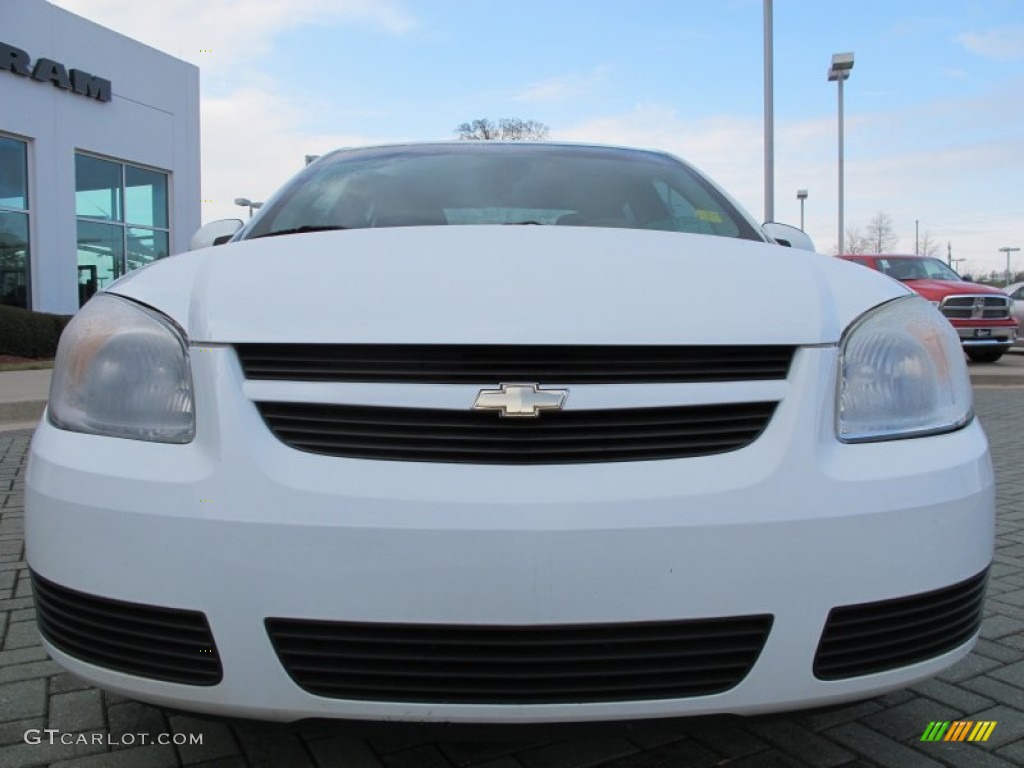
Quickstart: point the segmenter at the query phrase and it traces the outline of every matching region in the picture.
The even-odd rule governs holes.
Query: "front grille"
[[[829,614],[814,662],[814,674],[821,680],[836,680],[886,671],[930,659],[963,645],[979,630],[981,620],[988,569],[970,579],[946,588],[907,597],[871,603],[834,608]]]
[[[99,597],[60,586],[32,572],[32,585],[37,611],[37,622],[42,636],[56,648],[85,662],[132,675],[177,683],[208,686],[218,684],[222,677],[221,664],[206,617],[202,612],[166,608]]]
[[[791,346],[657,346],[531,345],[443,345],[369,344],[332,345],[314,344],[239,344],[234,346],[247,379],[341,382],[457,383],[483,384],[501,381],[543,381],[549,384],[614,383],[715,382],[785,379],[796,348]]]
[[[1008,296],[984,295],[961,295],[949,297],[943,300],[940,306],[940,310],[948,319],[1004,319],[1011,316],[1011,302]]]
[[[546,704],[682,698],[720,693],[738,685],[755,665],[773,623],[770,615],[749,616],[655,623],[544,626],[449,626],[351,623],[272,618],[265,620],[268,633],[284,669],[306,691],[323,697],[375,701],[492,704]]]
[[[711,455],[736,450],[753,442],[767,425],[778,403],[766,402],[717,405],[549,412],[537,418],[501,418],[496,412],[269,402],[258,402],[257,407],[276,438],[298,450],[340,457],[385,460],[486,464],[558,464],[672,459]]]

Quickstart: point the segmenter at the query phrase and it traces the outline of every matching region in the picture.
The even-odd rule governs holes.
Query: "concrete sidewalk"
[[[39,420],[46,402],[52,371],[48,370],[13,371],[0,371],[0,431],[33,428]],[[997,363],[969,363],[969,370],[974,386],[1024,386],[1024,349],[1009,352]]]

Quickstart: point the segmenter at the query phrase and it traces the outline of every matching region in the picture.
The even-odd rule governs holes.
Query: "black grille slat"
[[[206,617],[200,612],[146,605],[99,597],[58,585],[32,572],[31,577],[40,634],[56,648],[83,661],[129,674],[178,683],[198,685],[216,685],[222,678],[221,664]]]
[[[442,684],[447,680],[500,680],[504,684],[510,674],[514,674],[520,682],[571,678],[583,679],[599,677],[610,679],[633,676],[662,676],[678,673],[683,664],[671,664],[673,657],[663,656],[657,659],[658,663],[646,658],[641,662],[628,663],[618,659],[614,669],[609,669],[607,663],[596,659],[587,664],[569,663],[562,659],[546,667],[540,662],[516,663],[514,669],[496,668],[491,662],[484,660],[473,663],[461,662],[457,670],[443,665],[431,666],[408,661],[402,664],[390,663],[386,660],[379,660],[375,666],[362,659],[354,659],[348,664],[332,664],[292,663],[290,669],[297,674],[328,674],[359,678],[388,677],[396,675],[417,678],[430,678]],[[732,663],[720,659],[714,673],[708,673],[717,678],[747,667],[747,655],[737,653]],[[695,663],[693,673],[698,674],[701,670]],[[511,668],[511,662],[504,665]]]
[[[817,676],[821,679],[832,680],[865,675],[897,668],[938,656],[968,641],[977,631],[977,624],[972,624],[971,628],[925,644],[918,644],[911,648],[895,647],[885,654],[865,655],[853,653],[829,659],[830,677]]]
[[[600,653],[598,649],[586,653],[567,647],[561,655],[549,655],[539,660],[527,652],[487,654],[471,649],[462,651],[461,657],[467,664],[477,662],[498,665],[557,665],[595,663],[605,664],[609,661],[632,659],[636,651],[632,648],[619,653]],[[397,651],[378,649],[355,648],[348,644],[346,659],[358,664],[360,669],[371,669],[375,663],[385,661],[389,664],[427,662],[446,658],[444,651],[424,649],[415,653],[404,653]],[[681,650],[670,648],[652,648],[644,645],[644,657],[652,661],[659,659],[674,659],[681,660],[688,656],[700,656],[707,653],[708,648],[704,647]],[[327,648],[302,648],[302,655],[310,660],[296,667],[312,669],[317,668],[319,659],[329,660],[335,657],[335,650]],[[739,646],[714,648],[724,656],[731,649],[741,656],[746,650],[741,643]]]
[[[970,639],[980,628],[988,569],[976,576],[946,588],[917,595],[872,603],[834,608],[830,613],[814,660],[814,675],[820,679],[832,680],[871,674],[926,660],[959,647]]]
[[[954,616],[961,615],[965,609],[973,608],[984,591],[985,584],[981,583],[968,592],[954,594],[947,599],[937,600],[931,605],[890,606],[875,613],[858,616],[852,615],[835,619],[831,624],[834,629],[840,630],[848,637],[852,639],[876,633],[879,627],[887,626],[892,627],[897,626],[908,629],[928,621],[941,620],[947,615]]]
[[[497,422],[504,429],[547,434],[565,434],[586,429],[605,429],[610,422],[619,430],[663,429],[675,422],[681,427],[695,427],[706,424],[728,428],[731,423],[745,426],[758,425],[768,404],[758,403],[759,408],[749,409],[746,404],[739,403],[729,407],[645,408],[622,410],[566,412],[564,416],[546,412],[541,416],[545,421],[520,418]],[[287,421],[292,428],[317,430],[331,428],[344,428],[354,431],[364,429],[375,434],[387,429],[406,430],[413,428],[425,428],[466,433],[494,431],[497,414],[469,413],[455,410],[372,407],[356,407],[326,408],[298,403],[279,403],[290,407],[282,411],[280,418]]]
[[[720,692],[738,685],[748,674],[764,646],[773,620],[770,615],[657,623],[523,627],[484,627],[362,624],[270,618],[266,620],[267,631],[284,668],[301,688],[317,695],[364,700],[448,703],[554,703],[615,701],[686,697]]]
[[[454,383],[482,384],[497,381],[543,381],[561,384],[738,381],[785,379],[795,351],[793,346],[723,346],[487,345],[392,345],[239,344],[234,345],[247,379],[304,381]]]
[[[299,450],[341,457],[467,463],[546,464],[665,459],[707,455],[740,449],[755,440],[768,424],[777,404],[769,402],[720,405],[550,412],[533,419],[500,418],[497,413],[452,410],[270,402],[258,402],[257,406],[269,428],[283,442]]]
[[[975,616],[962,616],[937,628],[932,628],[926,631],[917,631],[901,636],[898,641],[891,638],[879,638],[873,641],[830,648],[828,658],[831,663],[840,663],[860,665],[871,659],[879,660],[904,655],[915,655],[923,650],[928,652],[937,647],[945,647],[950,639],[961,639],[957,644],[948,647],[955,647],[968,639],[977,629]]]
[[[172,635],[182,641],[190,634],[194,636],[198,642],[203,642],[207,636],[206,632],[189,620],[176,620],[172,617],[132,615],[120,605],[112,605],[105,611],[102,606],[102,601],[70,598],[65,593],[71,590],[52,590],[47,594],[49,610],[55,615],[65,615],[73,617],[76,621],[103,628],[118,624],[120,631],[126,631],[142,637],[151,638]]]
[[[497,629],[469,626],[443,627],[437,632],[432,625],[346,624],[338,622],[328,622],[280,620],[275,626],[275,636],[283,640],[334,643],[342,635],[347,643],[360,642],[375,646],[414,645],[434,647],[447,645],[480,648],[506,647],[515,649],[537,645],[551,649],[562,645],[573,648],[590,645],[605,646],[620,644],[632,645],[645,642],[673,642],[702,640],[717,646],[730,639],[759,637],[763,629],[757,620],[748,624],[692,621],[677,623],[651,624],[575,625],[559,625],[556,631],[531,628],[501,627]]]
[[[600,690],[590,687],[566,687],[534,688],[527,692],[516,690],[505,685],[492,687],[477,685],[460,686],[455,693],[461,696],[472,696],[466,699],[438,698],[436,686],[403,687],[386,680],[364,685],[326,686],[315,694],[328,697],[353,699],[436,703],[441,700],[447,703],[460,703],[464,701],[471,703],[499,701],[503,704],[572,703],[679,698],[680,682],[666,681],[645,686],[638,686],[634,684],[608,685]],[[715,694],[722,690],[722,683],[716,679],[687,685],[686,697]]]
[[[132,627],[129,622],[104,623],[77,616],[73,612],[49,606],[47,620],[55,628],[60,628],[69,633],[77,634],[86,638],[93,637],[99,632],[107,636],[105,642],[113,646],[128,648],[159,649],[161,653],[171,655],[180,654],[185,658],[209,646],[202,633],[191,632],[193,639],[174,635],[175,641],[169,644],[163,640],[168,634],[142,631]],[[180,650],[183,646],[193,649],[183,654]],[[116,638],[111,636],[111,629],[116,630]]]

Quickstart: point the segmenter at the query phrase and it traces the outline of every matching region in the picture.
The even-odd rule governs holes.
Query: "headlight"
[[[971,387],[963,352],[956,334],[949,322],[926,302],[915,296],[891,301],[863,315],[847,330],[841,343],[837,426],[838,438],[845,442],[884,440],[956,430],[969,422],[973,415]]]
[[[195,435],[193,388],[186,341],[180,329],[166,317],[132,302],[108,294],[96,296],[85,305],[67,326],[60,339],[54,367],[49,399],[49,419],[57,427],[72,431],[149,441],[172,443],[189,443]]]

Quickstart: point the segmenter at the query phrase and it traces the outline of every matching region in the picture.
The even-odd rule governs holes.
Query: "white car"
[[[957,337],[943,315],[902,285],[870,270],[776,242],[766,233],[801,244],[800,233],[758,223],[693,168],[662,152],[568,144],[464,142],[351,149],[326,155],[302,171],[225,245],[180,255],[127,275],[89,301],[61,338],[47,412],[32,441],[26,500],[27,553],[45,648],[60,665],[104,689],[178,709],[283,721],[315,717],[466,723],[593,721],[805,708],[869,696],[931,676],[968,654],[977,637],[994,534],[993,471]],[[199,234],[198,243],[224,235],[223,223]]]

